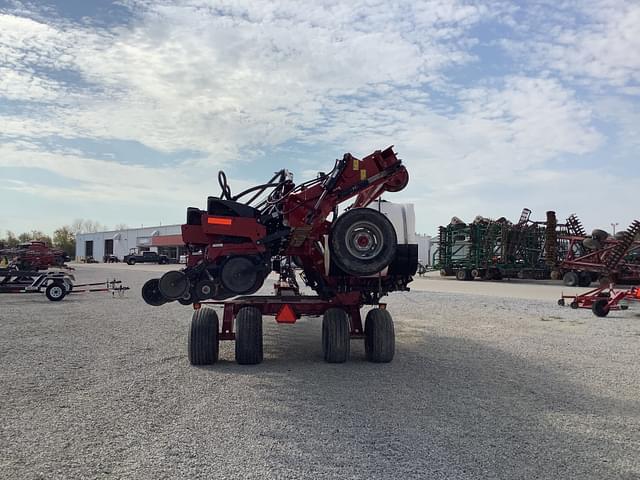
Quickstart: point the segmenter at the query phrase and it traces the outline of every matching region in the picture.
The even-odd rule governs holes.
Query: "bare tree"
[[[71,223],[70,229],[73,234],[90,233],[94,233],[106,229],[106,227],[96,221],[85,219],[76,219]]]

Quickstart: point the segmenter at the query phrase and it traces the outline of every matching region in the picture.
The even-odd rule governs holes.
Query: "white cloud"
[[[536,25],[524,30],[524,34],[530,36],[534,40],[522,42],[506,38],[502,43],[510,50],[518,54],[537,68],[549,69],[562,75],[565,80],[585,84],[602,89],[612,86],[618,87],[631,94],[637,94],[640,81],[640,37],[637,33],[640,22],[640,5],[637,1],[615,0],[602,0],[587,2],[571,2],[547,7],[535,12]]]
[[[372,86],[391,85],[395,87],[437,80],[443,68],[467,61],[471,58],[460,43],[467,28],[480,20],[487,10],[453,1],[438,0],[416,5],[409,1],[391,8],[385,1],[347,4],[319,3],[312,7],[295,2],[240,2],[230,5],[225,2],[190,2],[187,6],[153,5],[129,26],[93,32],[80,26],[58,27],[8,15],[0,16],[0,51],[5,62],[12,69],[25,64],[58,68],[71,68],[93,87],[90,94],[61,99],[66,109],[60,116],[45,118],[63,132],[73,131],[80,137],[132,139],[159,150],[196,149],[230,158],[246,147],[275,145],[298,136],[329,117],[333,97],[354,94]],[[7,82],[4,96],[36,101],[55,99],[55,84],[45,85],[36,72],[18,82]],[[23,85],[34,83],[31,93]]]
[[[595,128],[594,119],[612,122],[620,105],[616,96],[605,105],[579,95],[578,81],[594,86],[616,85],[618,94],[637,94],[640,68],[638,37],[634,34],[640,10],[637,4],[601,2],[594,9],[575,2],[533,5],[521,21],[524,8],[505,2],[467,2],[463,0],[316,2],[242,0],[238,1],[131,2],[132,16],[127,24],[105,28],[89,22],[74,23],[48,15],[0,14],[0,108],[4,98],[25,105],[0,116],[0,165],[42,168],[80,183],[78,188],[48,188],[47,196],[71,195],[104,202],[115,195],[132,203],[153,203],[162,191],[193,202],[211,193],[215,169],[231,162],[268,162],[273,148],[291,140],[328,153],[326,166],[301,162],[307,170],[328,170],[332,159],[348,149],[358,156],[393,143],[409,164],[412,182],[403,197],[429,201],[446,199],[433,209],[466,208],[464,192],[480,192],[483,185],[510,185],[534,171],[558,175],[580,157],[593,153],[610,140]],[[126,165],[117,156],[111,161],[63,148],[43,150],[41,139],[51,137],[136,141],[163,153],[190,149],[204,152],[204,159],[184,160],[172,166]],[[493,58],[479,58],[479,48],[505,40],[493,30],[478,32],[490,20],[493,28],[511,25],[525,40],[518,46],[502,41],[522,57],[507,72],[486,74]],[[633,103],[628,110],[619,149],[628,155],[638,148]],[[43,190],[14,182],[10,188],[39,195]],[[549,202],[559,202],[571,197],[550,193]],[[585,23],[569,16],[579,8]],[[247,168],[245,182],[252,182],[253,171]],[[521,187],[537,198],[532,186]]]

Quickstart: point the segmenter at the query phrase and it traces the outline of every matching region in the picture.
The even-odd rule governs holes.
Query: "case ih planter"
[[[391,148],[373,153],[361,160],[349,154],[338,160],[329,174],[320,174],[316,179],[295,185],[289,172],[281,170],[266,184],[256,186],[233,196],[222,171],[219,175],[221,197],[209,197],[206,210],[187,208],[187,222],[182,227],[182,236],[188,250],[187,267],[181,270],[168,272],[158,279],[149,280],[143,287],[142,296],[148,304],[158,306],[172,300],[195,307],[189,338],[189,358],[192,364],[211,364],[217,360],[219,340],[236,340],[236,360],[244,365],[262,362],[262,315],[274,315],[280,323],[292,323],[304,315],[323,316],[323,353],[327,362],[343,362],[348,359],[350,338],[364,338],[367,359],[378,362],[390,362],[394,354],[394,331],[391,316],[378,300],[391,291],[407,290],[417,267],[417,244],[409,242],[408,230],[413,235],[413,226],[404,225],[403,241],[399,242],[396,229],[385,215],[368,206],[383,193],[400,191],[408,184],[408,172]],[[271,270],[279,274],[275,296],[248,296],[260,289]],[[303,282],[318,294],[313,296],[301,296],[293,266],[301,267]],[[222,330],[215,310],[201,306],[208,303],[223,305]],[[366,304],[377,306],[368,313],[363,327],[359,309]],[[338,205],[355,197],[355,202],[338,216]]]

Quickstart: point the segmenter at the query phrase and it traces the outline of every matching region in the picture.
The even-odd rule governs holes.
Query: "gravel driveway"
[[[362,341],[353,341],[351,361],[343,365],[322,362],[320,319],[304,319],[293,325],[279,325],[265,317],[265,362],[258,366],[240,366],[234,363],[232,342],[221,343],[221,362],[209,368],[190,367],[186,355],[186,339],[191,310],[174,302],[156,309],[143,303],[138,290],[154,268],[78,266],[78,281],[102,280],[116,275],[134,288],[126,298],[111,298],[108,294],[75,295],[53,304],[43,296],[0,295],[0,477],[13,479],[50,478],[233,478],[476,479],[481,478],[640,479],[640,318],[637,311],[617,312],[599,320],[587,310],[562,309],[549,301],[421,291],[390,295],[388,307],[396,320],[397,350],[392,364],[366,363]]]

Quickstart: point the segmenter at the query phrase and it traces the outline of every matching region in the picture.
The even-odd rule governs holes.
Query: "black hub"
[[[218,288],[214,282],[206,279],[199,281],[196,285],[194,290],[195,296],[197,301],[202,301],[214,298],[217,294]]]

